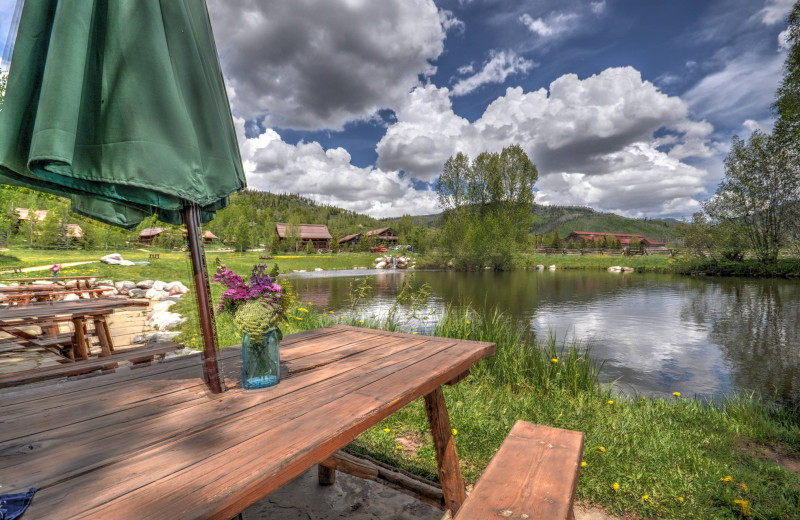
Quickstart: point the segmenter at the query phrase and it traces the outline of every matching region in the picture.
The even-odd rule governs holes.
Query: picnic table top
[[[54,277],[50,276],[51,277],[39,277],[17,278],[0,278],[0,282],[23,282],[46,281],[52,281]],[[97,278],[93,276],[58,276],[57,279],[60,280],[85,280],[95,278]]]
[[[283,379],[277,386],[258,390],[242,390],[237,377],[239,348],[222,349],[220,357],[229,391],[217,395],[209,394],[199,376],[201,371],[199,355],[128,372],[0,394],[0,468],[4,493],[39,489],[26,516],[51,519],[208,518],[227,520],[345,446],[359,434],[417,398],[462,375],[473,363],[494,352],[494,344],[379,331],[340,325],[286,336],[281,344]]]
[[[129,306],[140,306],[147,305],[147,302],[130,299],[105,298],[101,299],[90,299],[71,301],[55,301],[29,304],[15,307],[3,308],[0,314],[0,326],[11,325],[18,325],[20,321],[33,321],[46,317],[69,315],[78,316],[98,313],[107,314],[119,308]]]
[[[31,292],[48,291],[65,290],[67,287],[54,283],[49,284],[30,284],[11,286],[0,287],[0,293],[8,293]]]

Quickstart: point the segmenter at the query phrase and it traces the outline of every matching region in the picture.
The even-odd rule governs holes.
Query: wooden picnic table
[[[368,429],[415,399],[425,397],[446,505],[457,511],[465,493],[441,386],[459,380],[477,360],[494,353],[494,344],[388,332],[339,325],[286,336],[281,344],[283,380],[276,386],[258,390],[242,390],[238,383],[238,348],[223,349],[220,356],[228,392],[209,394],[201,378],[201,359],[193,356],[123,373],[0,393],[0,472],[4,494],[39,488],[25,518],[70,519],[229,519],[330,456]]]
[[[55,332],[51,327],[54,322],[67,320],[72,322],[74,329],[71,340],[74,356],[83,359],[88,359],[88,347],[86,341],[86,322],[89,318],[94,322],[95,330],[101,349],[101,356],[109,355],[114,351],[114,347],[108,326],[106,316],[123,307],[132,306],[146,306],[149,302],[129,299],[99,299],[72,301],[54,301],[0,309],[0,330],[27,339],[31,339],[29,334],[20,332],[18,328],[33,325],[46,324],[51,334]]]
[[[21,285],[34,285],[34,282],[46,281],[53,282],[53,276],[49,277],[39,277],[17,278],[0,278],[0,282],[7,283],[18,283]],[[56,276],[57,281],[67,281],[76,280],[79,289],[82,281],[83,281],[86,288],[90,288],[89,280],[96,278],[91,276]]]

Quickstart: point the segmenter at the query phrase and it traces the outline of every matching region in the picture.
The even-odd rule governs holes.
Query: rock
[[[185,293],[182,288],[178,287],[179,286],[175,286],[167,292],[168,297],[169,296],[178,297],[178,298],[184,294],[186,294]]]
[[[167,284],[164,282],[159,280],[154,282],[151,288],[156,290],[159,291],[164,291]]]
[[[78,285],[78,281],[76,280],[71,280],[67,282],[66,283],[66,288],[71,289],[76,289]]]
[[[171,307],[177,303],[177,302],[170,300],[163,300],[153,305],[149,314],[153,314],[161,312],[168,311]]]
[[[103,296],[110,296],[119,294],[119,291],[112,285],[97,285],[93,288],[99,289],[103,289],[102,297]]]
[[[100,261],[107,264],[112,265],[119,265],[123,259],[121,255],[117,253],[114,253],[101,257]]]
[[[179,332],[153,332],[149,333],[135,336],[132,343],[154,343],[167,342],[172,340],[180,334]]]
[[[536,265],[535,269],[538,271],[543,271],[545,268],[545,266],[540,264],[538,265]]]
[[[68,294],[64,296],[63,301],[76,301],[80,299],[80,297],[76,294]]]
[[[179,281],[174,281],[169,283],[165,286],[164,290],[169,292],[172,295],[176,295],[185,294],[189,292],[189,288],[188,288],[183,284]]]
[[[167,330],[173,328],[187,320],[179,314],[166,311],[165,312],[155,313],[146,323],[157,330]]]
[[[552,271],[557,269],[556,265],[551,265],[547,268]]]
[[[607,269],[608,272],[621,272],[622,268],[623,267],[617,266],[612,266]]]
[[[145,298],[155,301],[160,301],[166,297],[170,296],[168,292],[151,288],[145,294]]]
[[[491,270],[494,268],[491,266],[486,266],[485,265],[484,270]]]
[[[146,290],[152,288],[155,281],[153,280],[144,280],[137,283],[136,286],[137,287],[141,289],[145,289]]]
[[[127,262],[120,265],[129,265],[148,266],[152,264],[148,261],[140,261],[136,262],[124,261],[122,262]]]
[[[113,280],[109,279],[104,279],[106,280],[99,280],[94,282],[93,285],[94,287],[101,286],[114,286],[114,284]]]
[[[631,267],[622,267],[621,270],[624,273],[630,273],[635,271],[635,269]]]
[[[38,280],[32,282],[32,285],[48,285],[52,283],[52,281],[44,280]]]
[[[130,281],[121,281],[114,284],[115,288],[120,292],[124,291],[126,292],[137,287],[135,282]]]
[[[321,268],[315,268],[314,271],[317,272],[321,272],[324,270]]]
[[[134,289],[129,290],[129,296],[132,298],[140,298],[138,299],[145,298],[145,296],[147,291],[143,289],[136,288]]]
[[[387,265],[385,261],[379,261],[375,266],[376,269],[382,269],[386,268],[386,264]]]

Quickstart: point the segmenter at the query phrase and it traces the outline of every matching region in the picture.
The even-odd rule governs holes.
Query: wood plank
[[[9,429],[8,437],[24,438],[26,443],[35,445],[37,450],[37,465],[30,463],[30,449],[22,449],[23,457],[10,456],[0,461],[0,469],[8,470],[16,464],[25,464],[25,475],[38,482],[40,487],[45,487],[48,482],[34,476],[40,463],[44,473],[55,463],[62,468],[72,466],[82,472],[94,462],[103,463],[103,453],[78,450],[73,463],[70,455],[62,448],[63,440],[80,439],[69,444],[77,448],[83,445],[90,447],[100,442],[111,451],[114,457],[119,457],[140,447],[155,445],[162,440],[164,422],[181,425],[182,434],[204,430],[210,417],[220,423],[234,421],[241,425],[248,420],[255,421],[258,429],[265,418],[257,405],[270,401],[274,412],[297,413],[299,391],[316,384],[324,383],[307,394],[306,399],[317,399],[316,404],[324,404],[336,398],[337,393],[348,392],[397,369],[396,364],[401,358],[393,354],[400,352],[409,360],[429,357],[428,348],[422,344],[404,351],[402,346],[388,352],[380,359],[366,355],[350,363],[339,363],[333,370],[291,379],[283,382],[271,392],[247,392],[247,399],[227,400],[224,405],[218,405],[223,400],[211,399],[195,404],[202,405],[202,409],[184,410],[180,408],[174,413],[160,413],[156,402],[145,403],[131,412],[129,407],[123,412],[117,412],[115,403],[111,402],[100,409],[109,411],[94,419],[87,413],[84,417],[64,416],[59,419],[66,423],[56,430],[50,427],[60,418],[51,416],[37,422],[43,430],[42,434],[30,434],[30,428],[22,435],[12,430],[14,423],[3,427]],[[21,445],[13,441],[0,443],[0,452],[14,452]],[[14,486],[13,478],[4,482],[4,486]],[[130,424],[121,432],[119,424]],[[21,489],[28,485],[23,483]]]
[[[425,406],[433,438],[436,457],[438,474],[445,500],[445,506],[455,515],[466,498],[466,492],[462,477],[451,428],[442,389],[437,387],[433,392],[425,395]]]
[[[287,400],[287,409],[279,413],[273,403],[266,410],[257,410],[248,421],[238,420],[220,427],[181,438],[176,444],[141,452],[121,466],[117,464],[106,466],[93,473],[91,479],[67,482],[41,491],[42,514],[47,515],[46,503],[61,502],[61,493],[67,493],[72,486],[79,485],[90,502],[70,505],[79,508],[99,505],[125,492],[147,488],[147,482],[153,480],[153,471],[164,475],[164,479],[190,483],[193,475],[201,480],[193,484],[201,488],[211,480],[228,477],[218,475],[222,459],[227,461],[223,472],[234,471],[231,475],[239,473],[233,467],[242,462],[244,471],[255,471],[257,477],[251,491],[257,494],[253,501],[265,493],[264,485],[277,486],[291,475],[295,476],[314,463],[323,460],[370,425],[376,423],[423,392],[429,392],[456,375],[485,354],[487,350],[466,351],[456,344],[418,363],[389,368],[395,371],[388,376],[382,375],[377,380],[357,390],[331,397],[331,389],[323,385],[314,401],[297,403],[297,396]],[[264,474],[263,459],[253,456],[260,449],[274,455],[277,447],[293,447],[315,460],[299,458],[299,464],[286,469],[287,457],[281,455],[272,470],[279,474]],[[221,517],[196,508],[198,504],[190,505],[197,518],[224,517],[226,507],[239,507],[223,500],[221,506],[214,499],[210,505],[215,512],[220,506]],[[122,508],[104,512],[106,518],[140,509],[129,509],[126,502],[141,491],[114,501]],[[319,420],[328,421],[334,418],[333,424],[320,427]],[[328,399],[328,405],[319,406],[319,399]],[[259,463],[251,467],[252,459],[258,459]],[[70,509],[68,516],[79,513]],[[227,481],[242,484],[235,478]],[[237,463],[231,463],[232,457],[237,457]],[[153,485],[161,486],[164,482],[159,481]],[[337,433],[331,438],[331,428]],[[287,421],[287,413],[294,417]],[[366,412],[358,412],[365,406]],[[240,495],[250,488],[246,486]]]
[[[577,485],[583,448],[583,433],[555,428],[518,421],[514,426],[456,516],[456,520],[479,520],[501,517],[541,519],[571,519],[575,490]]]

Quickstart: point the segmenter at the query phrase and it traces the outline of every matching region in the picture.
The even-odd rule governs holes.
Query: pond
[[[411,329],[424,331],[448,304],[471,303],[478,311],[497,307],[514,319],[529,325],[540,337],[553,333],[560,343],[576,340],[589,348],[593,358],[604,361],[603,380],[615,382],[620,391],[666,396],[677,390],[683,395],[714,399],[737,392],[751,390],[798,406],[800,399],[800,283],[794,280],[690,277],[681,276],[557,270],[553,271],[476,272],[414,271],[413,285],[430,284],[432,293],[427,310],[431,318],[408,322]],[[350,284],[366,277],[373,280],[373,293],[360,303],[357,310],[362,315],[386,316],[403,282],[413,275],[410,271],[361,271],[296,273],[289,276],[302,300],[312,302],[316,308],[338,311],[350,309]]]

